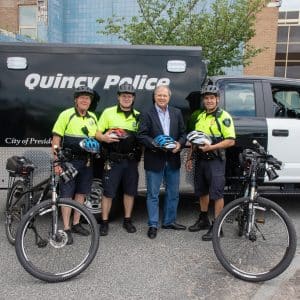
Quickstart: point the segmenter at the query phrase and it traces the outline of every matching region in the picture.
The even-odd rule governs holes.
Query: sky
[[[300,12],[300,0],[282,0],[282,4],[281,5],[280,10],[299,10]]]

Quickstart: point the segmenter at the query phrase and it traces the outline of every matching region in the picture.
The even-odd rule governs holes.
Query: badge
[[[227,118],[223,120],[223,124],[227,127],[230,127],[231,123],[231,120],[228,118]]]

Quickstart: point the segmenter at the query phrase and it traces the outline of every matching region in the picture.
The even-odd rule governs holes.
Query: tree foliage
[[[251,38],[255,35],[255,23],[256,15],[268,1],[264,0],[215,0],[209,1],[212,5],[207,5],[205,0],[137,0],[139,7],[139,14],[130,18],[129,20],[124,17],[113,16],[105,20],[101,19],[96,20],[101,24],[104,24],[104,29],[98,32],[107,35],[115,35],[120,39],[134,45],[171,45],[202,46],[203,50],[203,56],[209,61],[208,68],[209,75],[222,74],[224,67],[230,67],[250,64],[251,58],[258,54],[262,49],[255,48],[248,43]]]

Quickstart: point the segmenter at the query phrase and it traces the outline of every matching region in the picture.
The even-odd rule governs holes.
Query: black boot
[[[213,228],[213,221],[212,223],[209,228],[209,229],[206,234],[203,235],[202,238],[203,241],[210,241],[212,240]]]
[[[102,220],[100,224],[100,228],[99,233],[100,231],[100,236],[105,236],[109,233],[108,232],[109,227],[108,220]]]
[[[202,230],[209,229],[210,227],[210,223],[207,214],[207,212],[201,212],[198,219],[197,219],[196,223],[189,227],[188,230],[191,232],[196,232]]]
[[[131,218],[124,218],[123,227],[124,228],[125,228],[128,233],[134,233],[136,232],[136,228],[132,223],[132,222]]]

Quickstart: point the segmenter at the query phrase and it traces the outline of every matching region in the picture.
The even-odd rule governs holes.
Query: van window
[[[272,91],[274,107],[274,115],[275,117],[284,118],[299,118],[300,116],[300,87],[299,89],[291,87],[286,86],[282,87],[276,86],[272,86]]]
[[[234,83],[225,83],[224,89],[225,93],[225,110],[232,114],[230,115],[243,117],[244,116],[256,116],[255,102],[255,98],[254,87],[253,83],[246,83],[236,82]]]

